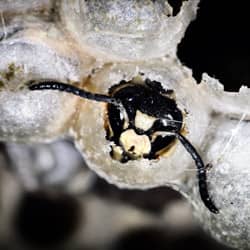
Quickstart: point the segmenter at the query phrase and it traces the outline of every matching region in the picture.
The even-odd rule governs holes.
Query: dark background
[[[211,76],[219,79],[227,91],[237,91],[242,84],[250,87],[250,40],[248,34],[249,33],[250,15],[247,1],[240,0],[236,1],[222,0],[201,0],[200,6],[196,20],[192,22],[187,31],[185,37],[180,44],[178,48],[178,55],[183,64],[184,64],[193,70],[193,74],[197,81],[200,82],[202,73],[206,72]],[[63,242],[77,229],[79,218],[78,206],[74,197],[63,196],[53,199],[44,192],[32,194],[27,194],[21,201],[15,222],[16,228],[22,239],[32,245],[35,250],[38,246],[44,249]],[[138,230],[128,232],[121,235],[114,244],[112,250],[131,250],[135,249],[148,250],[186,250],[190,249],[217,250],[226,250],[230,249],[216,242],[208,236],[200,229],[197,231],[191,231],[181,237],[174,237],[167,232],[154,228],[138,228]],[[177,199],[181,199],[179,195],[175,192],[166,188],[160,188],[146,192],[138,191],[122,191],[115,187],[108,184],[99,178],[93,188],[92,192],[106,199],[117,199],[153,213],[160,213],[163,206],[168,202],[172,202]],[[174,13],[177,14],[183,0],[169,0],[170,4],[174,7]],[[66,218],[70,213],[70,220],[57,220],[58,216]],[[0,249],[8,249],[13,250],[10,248],[4,248],[0,246]]]
[[[211,76],[217,78],[223,84],[226,91],[238,91],[242,85],[250,87],[250,40],[249,36],[250,16],[248,1],[238,0],[239,1],[219,0],[201,0],[199,6],[197,18],[192,22],[178,48],[178,56],[183,64],[187,66],[193,70],[193,77],[200,83],[202,73],[206,72]],[[148,230],[132,233],[124,238],[117,249],[121,250],[126,249],[165,249],[163,250],[191,249],[224,250],[229,249],[217,243],[211,239],[202,232],[191,233],[181,238],[171,239],[165,234],[156,230]],[[168,0],[174,9],[174,14],[178,13],[183,0]]]
[[[193,74],[197,81],[200,82],[202,72],[206,72],[211,76],[219,79],[227,91],[238,91],[241,85],[245,85],[250,87],[250,40],[249,35],[250,15],[248,5],[249,1],[237,0],[239,1],[219,0],[201,0],[197,18],[191,24],[188,29],[184,38],[178,48],[178,55],[181,61],[187,66],[193,69]],[[175,0],[176,1],[172,1],[177,7],[182,1]]]

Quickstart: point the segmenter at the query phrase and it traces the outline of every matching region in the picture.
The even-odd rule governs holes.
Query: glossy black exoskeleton
[[[29,90],[57,90],[71,93],[86,99],[108,103],[108,116],[110,128],[106,137],[115,143],[125,157],[124,162],[131,160],[142,158],[155,159],[159,154],[159,152],[170,146],[177,138],[180,141],[195,162],[197,169],[198,184],[201,198],[206,207],[213,213],[218,213],[219,211],[213,202],[209,194],[207,186],[206,168],[202,159],[192,144],[180,133],[183,126],[183,115],[177,106],[175,100],[171,98],[171,94],[173,94],[173,90],[165,90],[159,82],[153,81],[146,79],[144,82],[139,84],[132,81],[128,82],[123,81],[117,85],[114,85],[110,90],[108,95],[92,93],[78,88],[68,84],[51,81],[42,81],[38,83],[34,83],[29,86]],[[137,152],[136,157],[129,152],[134,150],[137,145],[133,145],[125,152],[124,146],[121,142],[121,135],[127,131],[134,131],[128,135],[133,137],[127,139],[132,141],[138,137],[140,141],[146,141],[148,147],[146,151],[141,153]],[[135,122],[139,111],[140,117],[145,118],[145,123],[152,120],[152,125],[145,129],[138,127]],[[141,136],[143,136],[143,140],[140,140]]]

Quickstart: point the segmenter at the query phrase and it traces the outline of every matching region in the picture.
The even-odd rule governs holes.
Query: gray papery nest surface
[[[71,136],[90,169],[109,182],[122,188],[137,189],[145,189],[161,186],[169,186],[182,193],[192,205],[194,214],[203,226],[214,237],[225,244],[240,249],[250,248],[250,128],[250,90],[243,86],[237,93],[225,92],[221,83],[205,73],[199,85],[192,76],[192,72],[180,62],[176,54],[178,45],[183,37],[187,26],[195,18],[199,1],[195,0],[184,1],[179,12],[173,16],[172,6],[163,0],[152,1],[96,0],[89,1],[71,0],[51,1],[47,0],[39,1],[33,0],[19,1],[0,1],[0,139],[5,142],[34,143],[47,143],[64,136]],[[196,167],[191,157],[179,142],[175,142],[170,151],[153,160],[141,158],[122,163],[110,157],[111,141],[106,139],[105,121],[107,104],[79,98],[70,94],[54,91],[30,91],[27,84],[33,81],[50,80],[64,82],[97,93],[108,94],[109,88],[123,80],[128,81],[139,78],[141,82],[147,79],[160,82],[163,88],[173,90],[178,107],[185,112],[184,121],[185,135],[197,150],[205,163],[210,163],[211,167],[207,171],[207,180],[209,192],[220,213],[212,214],[201,201],[197,184]]]

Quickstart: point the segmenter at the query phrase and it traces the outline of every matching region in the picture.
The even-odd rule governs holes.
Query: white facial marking
[[[148,136],[144,135],[137,135],[133,129],[129,129],[129,130],[123,132],[120,137],[120,142],[126,152],[132,156],[130,157],[132,157],[136,158],[141,157],[146,154],[150,153],[151,148],[151,144],[149,139]]]
[[[119,146],[112,146],[113,152],[113,157],[112,155],[113,159],[120,161],[122,159],[123,149]]]
[[[135,125],[138,129],[139,128],[143,130],[146,131],[151,128],[153,124],[156,120],[156,118],[143,113],[137,110],[136,112],[135,121]]]

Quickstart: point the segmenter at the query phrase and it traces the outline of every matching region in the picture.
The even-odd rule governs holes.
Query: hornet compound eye
[[[174,93],[173,90],[165,90],[159,82],[148,80],[142,81],[135,78],[129,82],[122,81],[118,84],[113,86],[109,91],[109,95],[100,94],[89,92],[68,84],[51,81],[42,81],[38,83],[31,83],[29,90],[57,90],[70,93],[81,97],[85,99],[108,103],[107,107],[106,130],[106,136],[107,140],[111,141],[111,150],[110,154],[112,158],[123,163],[133,160],[138,160],[145,158],[150,160],[155,159],[166,152],[172,146],[176,139],[179,140],[193,159],[197,168],[197,175],[200,195],[202,200],[205,205],[211,212],[216,213],[220,212],[214,204],[209,194],[207,186],[206,168],[202,159],[192,144],[182,135],[183,123],[183,114],[178,108],[175,100],[171,97]]]
[[[133,81],[127,82],[123,81],[119,84],[112,87],[109,94],[114,98],[119,100],[122,104],[123,108],[121,108],[116,105],[108,104],[107,113],[107,139],[115,143],[111,147],[111,156],[115,159],[121,162],[126,162],[130,160],[135,160],[140,158],[155,159],[166,152],[174,143],[176,139],[175,134],[180,133],[183,127],[183,117],[182,113],[178,108],[174,99],[172,99],[173,94],[173,90],[164,90],[159,82],[147,80],[146,78],[145,83],[134,83]]]

